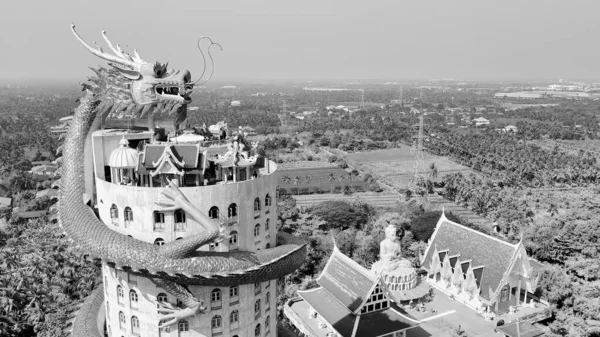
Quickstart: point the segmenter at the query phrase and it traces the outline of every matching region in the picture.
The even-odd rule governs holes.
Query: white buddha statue
[[[411,262],[401,257],[401,247],[400,240],[397,234],[398,228],[394,225],[389,225],[385,230],[385,239],[380,244],[380,260],[373,265],[373,270],[378,273],[388,273],[400,268],[412,268]]]

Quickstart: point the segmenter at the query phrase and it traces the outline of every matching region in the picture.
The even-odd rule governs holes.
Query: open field
[[[407,187],[415,172],[415,156],[411,151],[409,147],[403,147],[398,149],[382,150],[349,154],[346,158],[349,164],[364,172],[368,172],[392,186],[398,189],[403,189]],[[423,164],[421,168],[421,172],[426,175],[429,171],[429,166],[434,163],[438,172],[438,180],[446,174],[460,172],[464,175],[475,172],[471,169],[453,162],[448,159],[424,153],[423,158]]]
[[[361,189],[365,191],[367,187],[366,183],[358,177],[349,175],[349,172],[336,166],[330,166],[329,163],[317,162],[307,162],[322,164],[311,167],[304,167],[300,164],[296,167],[290,166],[278,169],[278,185],[281,191],[288,194],[296,194],[296,188],[300,188],[300,194],[324,192],[328,192],[334,189],[341,189],[347,186]],[[289,182],[284,181],[286,176],[290,178]],[[330,181],[330,174],[333,174],[334,179]],[[299,178],[297,186],[295,183],[297,176]],[[308,182],[306,177],[309,177]],[[348,179],[349,176],[353,179]]]
[[[357,200],[364,202],[377,207],[394,207],[399,200],[399,196],[396,194],[389,194],[370,192],[366,192],[364,193],[357,193],[347,196],[340,194],[329,194],[307,195],[292,196],[296,201],[296,205],[299,207],[308,207],[325,201],[336,200],[343,200],[349,202],[353,202]]]

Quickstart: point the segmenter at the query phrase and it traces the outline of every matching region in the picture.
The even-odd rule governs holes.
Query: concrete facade
[[[104,264],[103,274],[106,322],[108,335],[112,337],[127,336],[161,337],[170,336],[184,337],[209,336],[240,337],[277,336],[276,310],[276,280],[233,287],[222,287],[188,286],[189,291],[207,307],[204,313],[164,329],[158,328],[161,315],[157,311],[157,301],[170,303],[174,307],[179,306],[175,297],[149,280]],[[180,210],[163,212],[156,202],[165,199],[161,194],[162,187],[147,187],[118,184],[104,180],[104,168],[112,151],[118,147],[119,139],[140,140],[148,139],[149,133],[128,133],[120,132],[108,133],[101,131],[94,134],[95,191],[99,215],[104,224],[115,231],[149,243],[159,244],[172,241],[202,232],[202,227]],[[233,250],[255,251],[276,246],[276,205],[275,200],[277,180],[275,163],[268,161],[258,177],[246,181],[220,183],[215,185],[180,187],[184,195],[202,212],[209,215],[218,207],[218,216],[214,219],[225,226],[227,234],[224,240],[217,244],[205,245],[198,250],[225,252]],[[229,210],[235,205],[235,213]]]

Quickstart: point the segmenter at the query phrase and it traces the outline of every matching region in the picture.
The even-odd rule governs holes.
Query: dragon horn
[[[75,24],[72,24],[71,27],[72,32],[80,43],[93,54],[107,61],[116,63],[132,67],[135,69],[139,69],[140,64],[127,59],[128,58],[122,57],[117,53],[115,52],[116,50],[108,40],[103,33],[103,35],[108,43],[109,47],[119,56],[116,56],[103,52],[99,46],[97,49],[93,48],[83,40],[75,30]]]
[[[136,62],[140,63],[144,63],[146,62],[142,60],[138,52],[137,53],[137,49],[134,49],[134,53],[133,60]]]

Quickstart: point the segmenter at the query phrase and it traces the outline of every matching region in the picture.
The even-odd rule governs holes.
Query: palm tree
[[[435,163],[431,163],[429,167],[429,178],[433,181],[435,181],[437,179],[438,175],[438,170],[436,166],[435,167]]]
[[[283,183],[287,185],[289,185],[290,184],[292,180],[291,179],[288,175],[285,175],[282,179]]]
[[[310,183],[312,179],[313,178],[309,175],[306,175],[304,178],[304,180],[308,188],[308,191],[310,195]]]
[[[331,183],[330,184],[331,193],[333,193],[333,181],[337,180],[336,179],[333,173],[331,173],[327,176],[327,180]]]
[[[302,179],[298,176],[297,175],[294,179],[294,185],[296,186],[297,194],[298,196],[299,194],[299,190],[298,186],[301,180]]]

